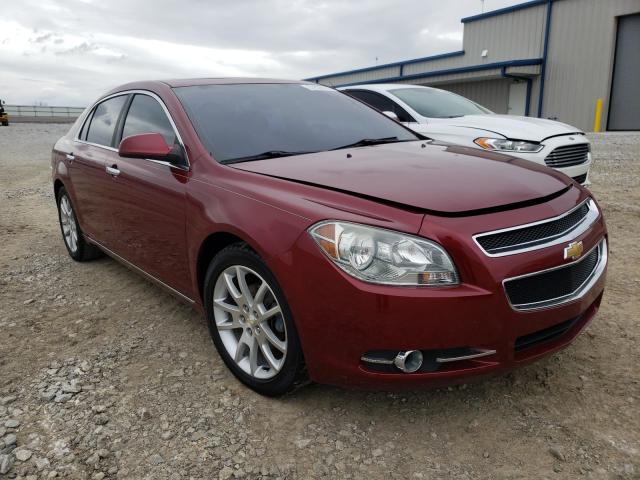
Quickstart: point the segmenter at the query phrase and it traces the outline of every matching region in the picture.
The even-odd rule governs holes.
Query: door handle
[[[73,162],[75,159],[75,155],[74,157],[73,153],[68,153],[66,154],[66,158],[69,162]]]
[[[108,165],[106,168],[106,172],[113,177],[117,177],[120,173],[120,171],[117,167],[117,165],[114,165],[110,167]]]

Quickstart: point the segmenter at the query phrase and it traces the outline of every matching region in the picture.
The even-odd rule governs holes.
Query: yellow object
[[[603,101],[600,97],[596,102],[595,114],[593,131],[596,132],[600,132],[601,128],[601,122],[603,103]]]
[[[581,257],[584,249],[583,242],[579,241],[580,242],[573,242],[568,245],[564,250],[564,259],[569,259],[575,260]]]

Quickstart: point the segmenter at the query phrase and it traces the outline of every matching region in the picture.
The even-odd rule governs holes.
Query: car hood
[[[502,209],[542,200],[566,190],[571,183],[569,178],[552,170],[525,160],[467,147],[431,142],[407,142],[321,152],[311,154],[232,164],[233,168],[358,195],[402,206],[411,207],[435,214],[458,215],[495,209]]]
[[[474,128],[498,134],[511,139],[527,140],[539,142],[549,137],[563,135],[581,133],[580,129],[563,123],[551,120],[538,118],[512,115],[486,114],[484,115],[467,115],[460,117],[441,119],[426,119],[427,125],[432,124],[435,126],[444,125],[459,127]]]

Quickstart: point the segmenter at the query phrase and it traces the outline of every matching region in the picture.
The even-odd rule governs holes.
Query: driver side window
[[[178,143],[176,134],[164,110],[155,98],[143,94],[136,94],[133,99],[130,106],[125,120],[122,135],[122,139],[129,136],[147,133],[158,133],[162,135],[169,146]]]

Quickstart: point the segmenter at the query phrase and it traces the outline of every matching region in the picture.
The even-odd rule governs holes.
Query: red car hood
[[[534,201],[559,193],[571,184],[571,180],[562,174],[529,161],[461,146],[432,143],[418,142],[406,142],[347,149],[233,164],[234,168],[289,180],[347,192],[446,215],[452,215]]]

